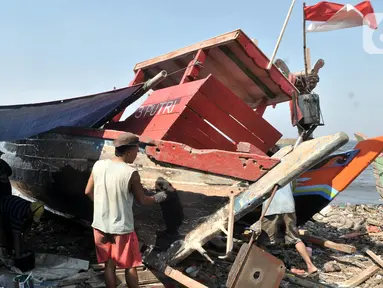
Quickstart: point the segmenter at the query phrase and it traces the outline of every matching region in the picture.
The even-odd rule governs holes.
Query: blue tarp
[[[106,121],[119,112],[116,109],[129,105],[141,97],[143,93],[140,89],[142,85],[129,87],[98,94],[64,100],[34,104],[4,106],[0,106],[0,141],[12,141],[27,138],[53,129],[62,126],[87,127],[93,127],[104,120]]]

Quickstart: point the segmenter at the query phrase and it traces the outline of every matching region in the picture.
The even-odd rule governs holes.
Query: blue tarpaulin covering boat
[[[82,127],[90,127],[97,128],[101,126],[124,108],[128,106],[142,96],[144,92],[141,85],[134,86],[88,96],[74,98],[65,100],[23,105],[0,106],[0,141],[12,141],[27,138],[53,129],[61,126]]]

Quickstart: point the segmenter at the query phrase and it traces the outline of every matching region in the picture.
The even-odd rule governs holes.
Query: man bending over
[[[296,223],[295,204],[292,191],[292,186],[289,184],[278,190],[273,198],[261,224],[262,230],[261,234],[258,240],[260,244],[268,245],[281,244],[279,243],[293,244],[305,262],[307,267],[308,273],[310,275],[317,272],[317,269],[312,262],[309,256],[305,245],[299,237],[298,229]],[[263,210],[265,208],[267,201],[263,202]],[[305,271],[299,271],[295,269],[296,273],[301,273]]]

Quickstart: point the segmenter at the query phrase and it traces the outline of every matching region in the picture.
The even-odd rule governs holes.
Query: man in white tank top
[[[97,257],[99,263],[105,263],[105,275],[106,287],[116,287],[115,273],[116,265],[120,268],[125,268],[125,276],[128,287],[133,288],[138,287],[138,277],[136,267],[141,265],[142,260],[139,248],[139,244],[137,236],[134,230],[134,223],[132,207],[134,198],[142,204],[150,204],[164,202],[167,198],[166,192],[161,192],[157,193],[153,196],[146,196],[143,189],[137,169],[132,164],[137,156],[138,150],[139,138],[135,135],[131,133],[123,133],[114,141],[115,151],[115,155],[114,159],[100,160],[94,164],[85,192],[94,202],[94,211],[92,227],[94,228],[94,234]],[[170,190],[174,189],[170,184]]]

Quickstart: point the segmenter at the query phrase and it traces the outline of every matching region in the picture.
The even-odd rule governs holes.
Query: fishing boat
[[[145,254],[147,263],[161,270],[182,260],[195,250],[211,260],[202,246],[210,239],[221,232],[232,235],[233,222],[250,213],[270,196],[276,184],[282,187],[297,179],[294,191],[299,223],[304,223],[349,185],[383,149],[383,137],[364,140],[353,151],[332,155],[349,140],[343,132],[311,139],[311,134],[321,123],[318,95],[312,92],[318,82],[318,71],[324,64],[323,60],[318,61],[308,75],[290,72],[281,60],[269,68],[270,61],[254,42],[241,30],[236,30],[137,64],[134,68],[135,76],[128,87],[103,93],[60,101],[26,105],[0,106],[0,150],[4,153],[1,157],[12,167],[11,183],[13,187],[29,197],[40,200],[52,209],[88,220],[92,219],[92,204],[83,193],[94,162],[114,156],[112,141],[126,130],[140,135],[142,142],[136,164],[148,193],[155,193],[154,186],[158,179],[168,180],[178,191],[171,203],[155,206],[134,205],[135,225],[140,241],[151,247]],[[290,103],[292,125],[297,126],[301,132],[295,147],[289,145],[279,149],[276,144],[283,134],[263,118],[265,110],[285,102]],[[150,90],[152,91],[143,104],[125,120],[120,119],[126,108]],[[371,154],[367,145],[375,143]]]

